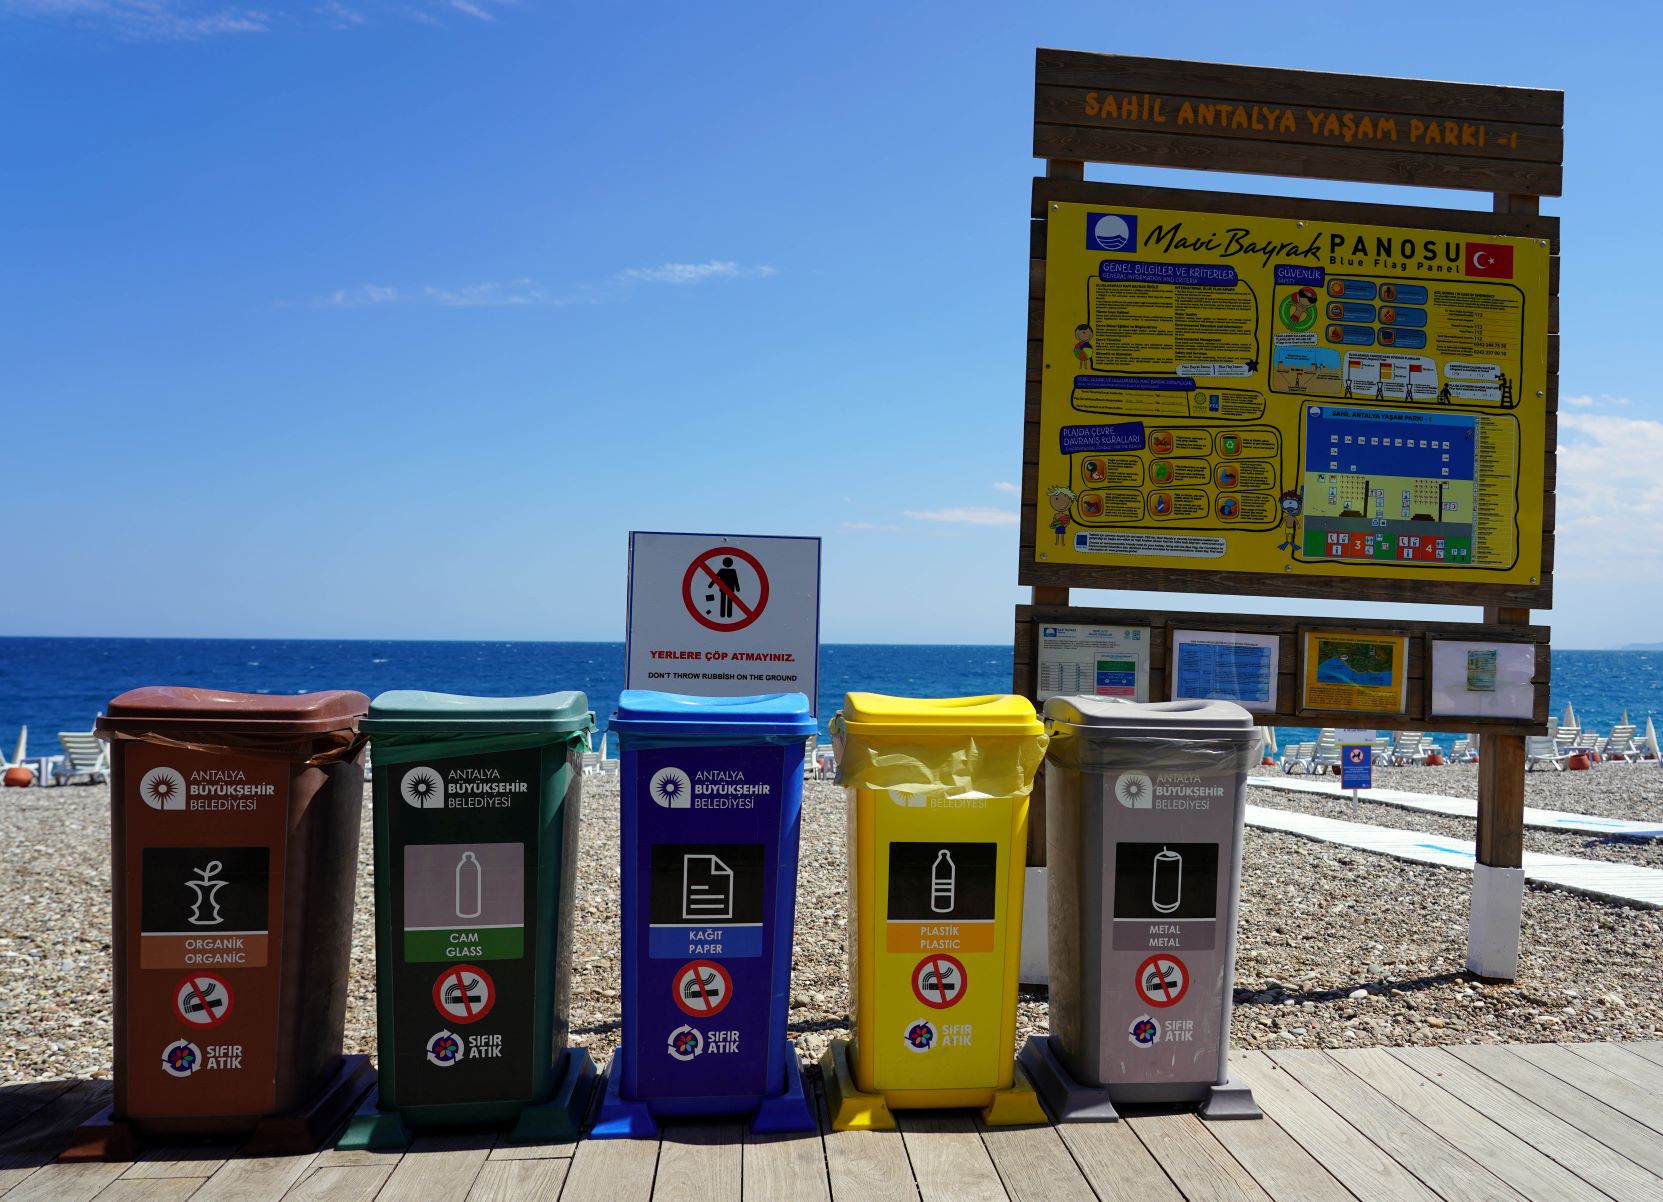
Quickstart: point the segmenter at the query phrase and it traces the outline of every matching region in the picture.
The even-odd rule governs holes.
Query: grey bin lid
[[[1139,703],[1083,696],[1055,696],[1046,701],[1042,710],[1047,720],[1071,725],[1081,737],[1218,737],[1248,740],[1256,736],[1255,719],[1248,711],[1233,702],[1212,700],[1187,700],[1147,703]]]

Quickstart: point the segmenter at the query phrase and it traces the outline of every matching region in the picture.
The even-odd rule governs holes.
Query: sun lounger
[[[1392,766],[1401,766],[1424,762],[1425,753],[1421,750],[1425,740],[1424,731],[1396,731],[1392,737],[1390,760]]]
[[[1291,744],[1284,748],[1280,764],[1284,774],[1292,774],[1296,771],[1303,774],[1309,770],[1309,759],[1315,744],[1307,742]]]
[[[53,778],[57,784],[70,784],[78,777],[86,776],[89,784],[107,783],[110,766],[108,748],[92,731],[82,732],[59,732],[58,737],[65,753],[63,760],[53,767]]]
[[[1555,738],[1551,734],[1542,736],[1526,736],[1525,761],[1525,770],[1529,772],[1544,764],[1555,771],[1561,771],[1569,755],[1559,752]]]

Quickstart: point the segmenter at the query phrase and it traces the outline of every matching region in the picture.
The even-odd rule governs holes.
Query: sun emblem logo
[[[146,773],[141,779],[139,786],[139,795],[145,804],[155,810],[185,810],[187,788],[185,780],[181,773],[169,767],[157,767]]]
[[[162,1066],[165,1072],[177,1078],[189,1077],[200,1066],[201,1054],[197,1045],[186,1040],[178,1040],[166,1047],[162,1055]]]
[[[651,778],[648,788],[649,794],[654,802],[662,808],[673,809],[687,809],[691,807],[692,783],[687,774],[676,767],[667,767],[662,769]]]
[[[684,1024],[670,1032],[667,1049],[670,1055],[679,1061],[691,1061],[703,1051],[703,1035],[697,1030]]]
[[[445,802],[445,782],[438,772],[427,766],[418,766],[407,772],[400,786],[401,796],[406,803],[417,809],[443,809]]]
[[[929,1051],[934,1045],[936,1038],[936,1030],[931,1022],[922,1019],[914,1022],[907,1027],[904,1037],[908,1047],[915,1052],[923,1053]]]
[[[1131,809],[1150,809],[1152,805],[1154,786],[1150,777],[1142,773],[1124,773],[1117,779],[1114,789],[1116,799],[1123,807]]]

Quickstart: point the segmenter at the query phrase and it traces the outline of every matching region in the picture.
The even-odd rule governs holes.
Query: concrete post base
[[[1467,959],[1467,971],[1487,980],[1510,981],[1516,979],[1518,970],[1522,907],[1525,874],[1523,868],[1503,868],[1477,863],[1474,867]]]

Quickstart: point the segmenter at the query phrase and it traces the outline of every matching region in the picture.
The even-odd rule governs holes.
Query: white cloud
[[[109,30],[128,38],[156,40],[195,40],[219,35],[261,33],[271,28],[275,15],[269,10],[209,0],[0,0],[0,14],[55,21],[83,28]]]
[[[652,267],[626,269],[618,273],[616,279],[625,284],[644,283],[692,284],[720,278],[767,278],[777,274],[776,269],[767,265],[743,265],[733,261],[715,260],[702,263],[667,263]]]
[[[1597,412],[1560,412],[1556,527],[1556,573],[1564,578],[1596,580],[1620,586],[1624,581],[1655,580],[1663,576],[1663,541],[1656,536],[1663,527],[1663,477],[1655,467],[1663,448],[1663,421]],[[1602,398],[1600,404],[1627,403]]]
[[[1017,513],[992,507],[974,506],[965,506],[923,511],[904,511],[904,516],[915,521],[980,526],[1015,526],[1019,521]]]
[[[334,29],[346,29],[364,25],[367,18],[360,12],[334,0],[318,5],[316,10]]]
[[[1000,481],[996,482],[992,485],[993,489],[1006,494],[1018,494],[1020,490],[1017,485],[1009,482]]]
[[[1609,406],[1626,407],[1630,403],[1628,398],[1604,396],[1597,397],[1586,394],[1575,396],[1568,396],[1563,398],[1563,405],[1579,408],[1590,408],[1602,406]]]

